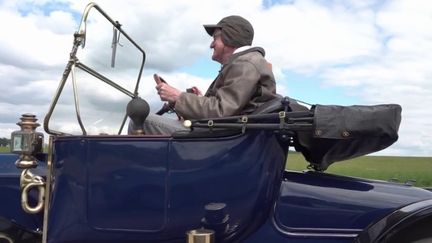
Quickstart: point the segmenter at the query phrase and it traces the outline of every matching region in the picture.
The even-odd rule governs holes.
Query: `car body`
[[[395,228],[416,217],[413,223],[428,219],[429,224],[432,211],[432,192],[404,184],[348,177],[313,171],[285,171],[286,152],[280,145],[274,132],[264,131],[255,131],[223,137],[192,138],[117,136],[77,136],[59,137],[54,142],[55,155],[52,166],[53,179],[49,205],[47,239],[51,242],[185,242],[185,231],[201,228],[207,213],[206,205],[214,203],[225,204],[221,212],[226,222],[223,242],[309,242],[375,242],[368,240],[388,235]],[[19,181],[21,172],[14,165],[17,155],[2,154],[1,161],[2,220],[13,222],[15,227],[39,234],[43,226],[43,214],[26,214],[19,203],[20,195]],[[46,164],[41,160],[37,172],[46,177]]]
[[[66,80],[64,77],[44,122],[45,131],[51,135],[46,153],[35,146],[27,151],[19,143],[12,146],[12,154],[0,154],[0,239],[6,242],[48,242],[52,243],[93,242],[196,242],[230,242],[271,243],[284,242],[300,243],[309,242],[426,242],[432,238],[429,228],[432,222],[432,192],[405,184],[335,175],[323,172],[336,159],[357,156],[371,151],[371,141],[386,145],[372,147],[375,151],[390,145],[396,138],[389,139],[382,134],[373,140],[373,136],[347,139],[326,140],[316,140],[319,124],[318,113],[330,107],[318,107],[296,111],[293,100],[282,98],[255,115],[191,121],[193,131],[177,133],[169,136],[143,135],[88,135],[78,118],[83,134],[73,135],[51,130],[49,126],[50,117]],[[290,163],[289,147],[297,148],[311,160],[311,169],[303,171],[285,171],[286,163]],[[35,118],[27,114],[22,117],[21,130],[13,135],[13,142],[28,135],[29,143],[34,145],[37,124]],[[78,30],[72,53],[85,41],[85,34]],[[106,15],[96,4],[92,3],[86,8],[83,19],[84,24],[91,7]],[[68,75],[77,63],[72,57],[64,72]],[[305,140],[301,137],[314,131],[316,135]],[[138,92],[124,92],[135,100]],[[107,17],[120,32],[121,25]]]

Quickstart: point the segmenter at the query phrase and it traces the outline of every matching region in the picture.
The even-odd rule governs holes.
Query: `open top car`
[[[80,27],[75,34],[70,58],[43,124],[49,139],[47,150],[43,151],[44,135],[37,131],[37,117],[25,113],[17,124],[22,128],[12,133],[12,154],[0,154],[0,242],[48,242],[52,243],[93,242],[286,242],[355,242],[359,243],[380,242],[432,242],[432,192],[410,185],[335,175],[324,172],[332,163],[382,150],[397,141],[402,108],[394,103],[371,106],[336,106],[314,105],[309,107],[294,99],[282,96],[265,104],[251,115],[184,121],[190,131],[175,133],[169,136],[147,135],[126,135],[123,131],[127,122],[140,126],[149,112],[149,105],[138,94],[140,79],[145,61],[145,51],[127,35],[118,21],[114,21],[96,3],[90,3],[84,11]],[[113,26],[115,47],[120,33],[133,45],[141,58],[138,77],[131,91],[79,61],[76,54],[86,41],[86,21],[91,9],[95,9]],[[126,112],[120,120],[118,134],[89,134],[81,112],[76,85],[75,68],[83,71],[123,93],[128,99],[123,108]],[[76,119],[81,134],[51,128],[52,115],[60,106],[59,99],[68,80],[72,82]],[[285,171],[290,147],[300,151],[310,164],[309,169],[301,172]]]

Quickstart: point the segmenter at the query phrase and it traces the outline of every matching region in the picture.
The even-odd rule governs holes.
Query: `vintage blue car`
[[[406,184],[340,176],[324,172],[332,163],[384,149],[396,141],[401,115],[401,107],[393,104],[370,106],[336,106],[314,105],[308,108],[292,98],[281,97],[266,104],[250,115],[212,119],[184,121],[191,131],[175,133],[171,136],[144,135],[138,128],[133,135],[121,134],[127,120],[139,126],[150,112],[147,102],[140,98],[137,92],[146,54],[125,32],[118,21],[113,21],[96,3],[90,3],[84,12],[79,30],[75,34],[70,58],[55,96],[43,123],[44,128],[49,137],[48,149],[43,149],[43,134],[37,131],[37,118],[31,114],[23,114],[18,124],[20,129],[12,133],[11,154],[0,154],[0,242],[48,242],[52,243],[113,242],[230,242],[271,243],[286,242],[299,243],[312,242],[325,243],[414,242],[421,243],[432,242],[432,192]],[[131,102],[127,104],[125,117],[117,135],[88,135],[81,119],[78,98],[75,97],[76,115],[83,134],[75,135],[51,129],[50,120],[66,82],[75,69],[81,69],[131,97]],[[114,41],[120,33],[131,42],[142,55],[142,63],[134,91],[129,91],[79,61],[76,56],[79,47],[83,47],[86,39],[86,19],[91,9],[97,9],[114,27]],[[310,164],[307,171],[285,171],[289,147],[302,153]]]

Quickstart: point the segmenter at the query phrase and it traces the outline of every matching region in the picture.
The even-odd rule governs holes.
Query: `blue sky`
[[[202,24],[215,23],[227,15],[236,14],[244,16],[253,24],[255,31],[254,45],[263,47],[266,51],[266,57],[273,67],[279,93],[313,104],[362,105],[397,103],[403,107],[399,141],[379,155],[432,156],[432,111],[426,107],[432,106],[432,1],[421,0],[397,0],[391,1],[369,0],[360,1],[352,0],[292,0],[282,1],[260,0],[216,1],[186,0],[170,1],[128,0],[122,1],[102,0],[97,2],[108,14],[121,23],[123,27],[146,51],[147,58],[139,94],[150,102],[153,111],[159,108],[162,103],[154,92],[153,73],[159,73],[180,90],[195,85],[204,91],[219,71],[219,64],[211,61],[210,38],[203,30]],[[5,23],[3,31],[9,34],[0,36],[0,79],[3,84],[0,88],[2,95],[0,101],[0,137],[7,136],[17,128],[15,124],[20,114],[28,112],[36,113],[41,121],[46,113],[67,61],[72,42],[73,33],[77,30],[82,13],[87,3],[83,1],[61,0],[50,1],[42,0],[0,0],[0,20]],[[105,26],[96,18],[90,17],[89,40],[85,49],[81,50],[83,60],[99,65],[109,60],[111,29]],[[102,107],[92,107],[96,104],[116,107],[122,98],[108,90],[85,83],[82,93],[94,95],[85,105],[91,115]],[[109,131],[112,113],[107,114],[108,118],[94,117],[88,123],[98,125],[96,132]],[[65,96],[64,106],[57,116],[60,121],[66,120],[67,109],[73,110],[72,103],[67,101],[70,96]],[[113,78],[128,79],[134,77],[129,69],[125,68],[116,73],[110,71]],[[122,62],[128,64],[132,62],[132,55],[117,56],[120,68]],[[71,119],[64,123],[63,128],[73,127],[76,122]],[[107,122],[107,126],[99,127],[103,122]]]

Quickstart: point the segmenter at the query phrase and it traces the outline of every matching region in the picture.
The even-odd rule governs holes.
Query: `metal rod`
[[[44,207],[43,227],[42,232],[42,243],[47,243],[48,222],[49,210],[50,199],[51,193],[52,168],[53,158],[53,136],[50,136],[49,139],[48,147],[47,168],[48,170],[46,178],[46,183]]]
[[[119,130],[118,135],[120,135],[122,131],[128,116],[127,115],[126,113],[125,115],[122,122]]]
[[[117,41],[117,30],[114,26],[113,29],[113,35],[111,48],[112,48],[111,65],[112,68],[116,67],[115,66],[116,51],[118,42]]]
[[[279,113],[271,113],[267,114],[262,114],[242,115],[226,117],[222,117],[209,119],[204,119],[192,120],[192,122],[207,122],[208,120],[212,120],[216,122],[223,122],[238,121],[245,117],[250,121],[253,120],[261,120],[272,119],[279,120],[280,118]],[[300,112],[285,112],[285,118],[291,119],[296,118],[300,118],[305,119],[309,118],[313,119],[313,112],[309,111],[302,111]]]
[[[138,93],[139,85],[142,74],[143,69],[146,57],[144,50],[131,38],[130,38],[128,34],[122,30],[121,25],[118,21],[115,21],[106,14],[96,3],[92,2],[87,5],[82,17],[78,33],[82,34],[84,39],[82,43],[82,47],[84,48],[85,44],[86,32],[86,28],[87,18],[90,11],[93,7],[99,11],[107,20],[111,22],[112,25],[116,28],[142,53],[142,61],[141,66],[137,80],[136,86],[134,92],[134,97],[136,97]]]
[[[111,80],[99,73],[91,68],[80,62],[77,62],[75,66],[86,72],[99,79],[109,85],[113,87],[132,98],[134,98],[134,94],[121,86],[117,84]]]
[[[79,105],[79,101],[77,87],[75,76],[75,64],[72,65],[71,73],[73,90],[74,100],[76,113],[78,122],[82,131],[83,135],[87,135],[87,133],[85,129],[81,119]]]
[[[66,66],[61,79],[53,100],[51,104],[48,112],[44,119],[44,129],[48,134],[57,135],[61,135],[65,133],[63,133],[58,131],[50,130],[49,127],[49,122],[52,115],[54,109],[57,103],[61,93],[68,78],[72,67],[74,65],[76,58],[76,53],[82,39],[77,35],[75,35],[74,44],[70,53],[70,58]]]
[[[303,131],[312,130],[313,128],[313,124],[289,124],[283,123],[282,126],[278,123],[246,123],[242,124],[238,123],[212,123],[214,124],[210,125],[207,123],[193,123],[192,126],[194,128],[233,128],[239,129],[243,128],[250,129],[254,129],[275,130],[279,130],[283,129],[295,131]]]
[[[92,2],[87,5],[83,13],[78,31],[74,35],[74,43],[71,51],[69,60],[66,66],[54,97],[46,116],[44,120],[44,129],[48,134],[57,135],[67,135],[65,133],[49,129],[49,122],[55,107],[63,90],[72,68],[72,65],[79,67],[85,71],[98,78],[131,97],[134,98],[138,96],[138,91],[141,78],[142,75],[146,57],[144,50],[121,28],[121,24],[117,21],[115,21],[108,16],[96,3]],[[108,79],[86,66],[78,62],[76,56],[79,45],[84,49],[86,38],[86,26],[89,13],[92,8],[96,9],[126,38],[142,53],[142,60],[134,91],[132,93]],[[120,131],[124,125],[125,120],[123,122]]]

